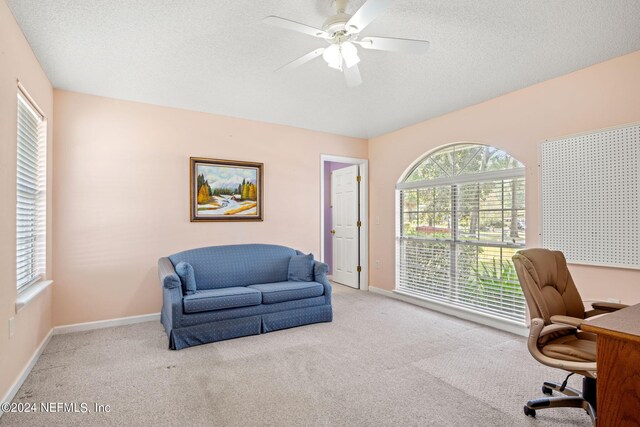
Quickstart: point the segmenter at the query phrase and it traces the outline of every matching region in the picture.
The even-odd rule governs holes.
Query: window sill
[[[434,301],[402,290],[395,289],[392,293],[397,299],[460,318],[522,336],[528,336],[528,328],[525,324],[516,321],[499,318],[486,313],[478,312],[438,301]]]
[[[15,308],[16,314],[20,311],[40,294],[48,287],[53,284],[53,280],[44,280],[35,283],[29,286],[25,289],[21,290],[16,299]]]

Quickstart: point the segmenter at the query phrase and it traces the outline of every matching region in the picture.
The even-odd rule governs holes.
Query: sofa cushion
[[[313,281],[314,258],[312,253],[307,255],[293,255],[290,260],[288,270],[288,281],[303,282],[309,282]]]
[[[261,304],[261,294],[259,290],[242,287],[230,287],[229,288],[202,290],[197,290],[194,294],[188,295],[183,298],[184,310],[187,313],[194,313],[199,312],[258,305]]]
[[[180,262],[175,266],[175,270],[181,282],[184,294],[189,295],[195,293],[196,289],[197,289],[193,267],[188,263],[184,262]]]
[[[289,281],[285,282],[271,283],[265,284],[251,285],[247,287],[262,292],[262,304],[270,304],[301,299],[317,297],[323,295],[324,291],[324,286],[316,282],[298,282]]]

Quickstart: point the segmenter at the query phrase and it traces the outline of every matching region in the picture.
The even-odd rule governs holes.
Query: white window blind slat
[[[38,135],[37,130],[38,122],[34,120],[25,120],[23,119],[25,112],[21,108],[20,113],[23,115],[18,119],[18,123],[20,127],[18,130],[18,135],[25,140],[26,143],[32,146],[37,146],[38,142]]]
[[[511,259],[516,250],[525,244],[525,188],[524,167],[509,155],[491,147],[463,144],[458,148],[450,147],[433,154],[415,167],[405,182],[398,185],[400,219],[397,240],[397,289],[412,294],[461,308],[483,313],[524,324],[525,302]]]
[[[40,279],[45,274],[46,254],[46,121],[29,102],[19,91],[17,98],[17,168],[16,231],[16,286],[20,289]]]
[[[19,148],[17,153],[19,162],[24,164],[27,166],[33,168],[37,173],[39,166],[36,158],[34,158],[33,153],[29,152],[27,148]]]
[[[37,200],[33,192],[23,190],[23,188],[17,188],[17,199],[22,202],[26,204],[30,204],[35,205],[37,201]]]
[[[32,171],[25,169],[21,169],[19,170],[18,171],[18,178],[22,179],[23,180],[37,180],[38,178],[37,173],[33,173]]]
[[[37,130],[33,129],[27,129],[26,127],[31,125],[31,123],[26,121],[19,121],[18,124],[22,128],[18,129],[18,137],[22,140],[24,144],[21,149],[27,152],[34,152],[37,156],[38,137]]]
[[[18,191],[22,191],[26,194],[21,195],[27,200],[32,199],[36,199],[39,188],[39,184],[36,182],[30,182],[30,179],[26,178],[22,176],[18,176]]]
[[[26,129],[26,126],[31,126],[31,123],[26,121],[19,121],[18,125],[22,127],[18,130],[18,136],[24,141],[24,146],[20,147],[23,151],[34,153],[34,151],[37,156],[38,136],[37,131],[30,129]]]
[[[18,155],[18,167],[20,171],[25,173],[28,172],[32,174],[37,176],[39,166],[36,164],[32,164],[24,160]]]

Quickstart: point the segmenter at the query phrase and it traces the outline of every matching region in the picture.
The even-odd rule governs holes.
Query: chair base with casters
[[[562,396],[557,396],[529,400],[524,407],[524,414],[532,417],[536,417],[536,410],[551,408],[582,408],[588,413],[594,425],[596,424],[596,412],[597,408],[596,393],[596,379],[587,377],[583,377],[583,387],[582,391],[566,386],[566,379],[564,383],[550,382],[544,382],[542,389],[542,393],[549,396],[552,396],[554,391],[562,394]]]

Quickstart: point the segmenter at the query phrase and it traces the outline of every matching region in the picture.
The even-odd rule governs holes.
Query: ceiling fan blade
[[[263,22],[271,25],[289,30],[295,31],[316,37],[321,38],[330,38],[330,35],[324,31],[307,25],[283,18],[275,16],[269,16],[265,18],[264,17]]]
[[[325,49],[323,48],[319,48],[302,56],[275,70],[276,72],[285,71],[298,67],[322,55]]]
[[[343,63],[343,71],[345,76],[346,82],[348,87],[354,87],[360,85],[362,81],[361,75],[357,64],[352,66],[353,67],[348,68]]]
[[[349,33],[357,33],[362,31],[367,26],[387,7],[394,1],[392,0],[369,0],[363,4],[349,20],[346,25],[346,28]]]
[[[429,41],[396,38],[376,37],[365,37],[360,40],[355,42],[366,49],[370,49],[405,53],[418,54],[426,53],[430,45]]]

